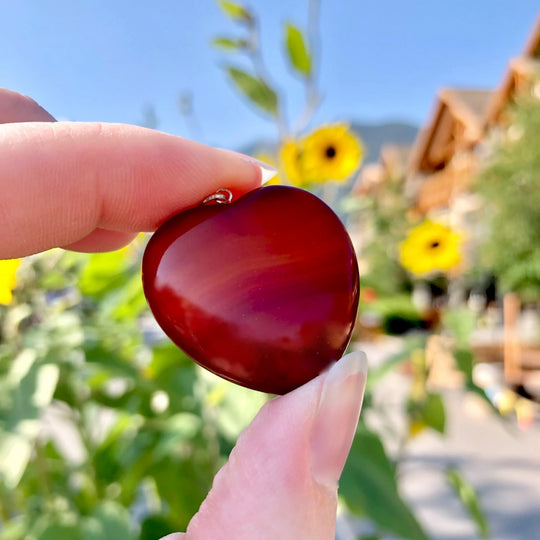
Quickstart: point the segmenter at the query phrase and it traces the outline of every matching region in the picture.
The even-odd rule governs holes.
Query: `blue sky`
[[[1,51],[0,62],[1,85],[31,95],[56,117],[71,120],[141,123],[145,106],[153,105],[159,120],[158,129],[198,139],[205,143],[235,149],[256,139],[275,137],[275,126],[246,106],[225,79],[222,68],[225,57],[208,45],[213,36],[239,34],[234,24],[226,19],[212,0],[156,0],[152,1],[105,0],[3,1],[0,20]],[[322,0],[321,25],[322,52],[320,80],[325,99],[313,121],[318,122],[352,119],[374,123],[394,119],[423,123],[431,108],[438,88],[446,86],[496,87],[510,58],[520,53],[539,13],[537,0]],[[301,27],[306,24],[307,0],[288,2],[253,0],[247,3],[261,16],[264,51],[269,69],[288,98],[288,110],[292,117],[299,112],[303,90],[297,79],[289,74],[283,55],[282,26],[288,19]],[[184,91],[192,92],[200,133],[193,133],[177,109],[178,95]]]

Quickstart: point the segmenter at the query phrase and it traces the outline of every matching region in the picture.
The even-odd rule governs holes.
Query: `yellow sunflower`
[[[16,272],[20,263],[19,259],[12,259],[8,260],[0,260],[0,304],[8,305],[12,300],[12,292],[16,285]]]
[[[403,267],[412,273],[418,275],[425,275],[436,271],[447,272],[458,267],[461,261],[460,253],[462,240],[460,235],[444,225],[427,220],[410,231],[409,235],[400,247],[400,261]]]
[[[305,180],[301,162],[302,152],[302,141],[289,139],[284,142],[280,150],[280,162],[287,178],[290,183],[298,187],[303,187],[305,184]]]
[[[359,167],[364,151],[361,141],[351,132],[346,124],[334,124],[316,129],[304,139],[301,157],[302,173],[308,183],[320,183],[331,180],[344,181]]]

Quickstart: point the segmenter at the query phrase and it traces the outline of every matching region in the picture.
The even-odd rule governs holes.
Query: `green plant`
[[[363,283],[367,286],[373,287],[379,294],[386,296],[398,295],[412,288],[412,283],[407,273],[399,263],[399,246],[404,239],[409,224],[406,216],[411,203],[403,193],[403,185],[404,179],[399,177],[391,177],[386,179],[384,186],[375,192],[364,196],[362,208],[357,212],[357,219],[361,220],[364,230],[368,236],[368,240],[362,251],[362,256],[366,263],[366,271],[363,275]]]
[[[218,36],[212,42],[228,59],[223,69],[231,83],[248,104],[275,124],[277,128],[277,140],[275,146],[263,150],[257,157],[267,161],[280,169],[279,178],[273,182],[294,185],[308,189],[318,189],[329,203],[335,202],[333,185],[346,182],[357,169],[363,158],[364,148],[358,136],[351,131],[345,122],[316,127],[310,134],[305,132],[321,102],[318,77],[320,51],[319,26],[320,0],[310,0],[308,4],[308,23],[306,32],[289,20],[283,24],[283,42],[287,64],[293,75],[303,84],[305,97],[302,109],[293,121],[286,115],[287,93],[282,91],[267,67],[261,45],[261,30],[259,18],[253,10],[238,3],[219,0],[218,4],[226,15],[236,23],[240,33],[240,37]],[[243,57],[249,67],[239,66],[238,57]]]
[[[445,437],[447,428],[447,415],[443,393],[429,383],[431,367],[428,363],[426,355],[428,334],[407,336],[401,351],[370,370],[361,421],[340,484],[341,501],[352,514],[371,521],[375,533],[374,538],[384,539],[394,535],[400,538],[413,539],[427,538],[427,534],[418,522],[410,508],[401,495],[400,483],[405,473],[402,466],[406,460],[409,443],[426,431]],[[498,414],[484,391],[475,384],[472,377],[473,357],[469,343],[474,322],[470,313],[459,310],[446,312],[444,321],[445,333],[452,338],[452,344],[448,352],[455,356],[457,369],[462,373],[465,389],[480,396]],[[489,538],[489,528],[476,491],[454,464],[448,463],[444,474],[448,483],[477,527],[481,538]],[[385,377],[397,370],[406,370],[410,377],[407,395],[403,401],[401,413],[406,422],[396,421],[396,413],[389,410],[381,393]],[[388,450],[389,446],[398,449],[391,454]],[[375,420],[376,430],[371,425],[370,418]]]
[[[509,112],[511,123],[497,144],[495,143],[487,162],[477,181],[477,189],[484,201],[482,216],[482,222],[487,224],[485,234],[480,240],[483,256],[480,263],[494,272],[503,290],[517,292],[526,301],[537,301],[540,297],[540,206],[540,159],[538,134],[540,130],[540,100],[531,92],[519,96],[516,103]]]
[[[63,539],[136,538],[153,540],[173,530],[183,530],[210,488],[215,473],[223,464],[238,435],[262,404],[265,398],[201,372],[191,360],[147,325],[151,320],[140,283],[140,243],[111,254],[82,255],[56,250],[25,260],[20,268],[14,302],[0,309],[0,370],[2,374],[2,395],[0,405],[0,538]]]

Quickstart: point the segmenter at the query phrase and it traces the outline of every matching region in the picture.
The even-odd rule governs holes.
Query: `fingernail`
[[[263,185],[273,178],[278,174],[279,170],[265,162],[242,153],[227,149],[220,148],[220,150],[228,153],[233,154],[244,161],[256,165],[260,169],[261,173],[261,185]]]
[[[250,163],[257,165],[261,170],[261,185],[263,185],[273,178],[278,174],[278,169],[260,160],[246,156],[242,156],[242,159]]]
[[[318,483],[335,488],[340,477],[348,455],[357,426],[363,398],[367,373],[367,360],[364,352],[354,352],[345,356],[333,365],[325,376],[318,407],[311,434],[311,454],[312,474]]]

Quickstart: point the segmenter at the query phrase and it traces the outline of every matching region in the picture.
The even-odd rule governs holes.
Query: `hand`
[[[239,194],[260,186],[261,172],[258,166],[235,154],[155,131],[127,125],[58,122],[32,100],[8,90],[0,90],[0,219],[2,223],[0,258],[16,258],[55,247],[91,252],[117,249],[128,243],[140,231],[152,231],[170,216],[198,203],[208,195],[225,186]],[[330,540],[334,538],[338,483],[358,421],[366,375],[366,361],[361,353],[354,353],[341,359],[328,371],[301,387],[266,404],[239,439],[227,464],[216,476],[212,490],[185,532],[168,535],[167,540]]]

